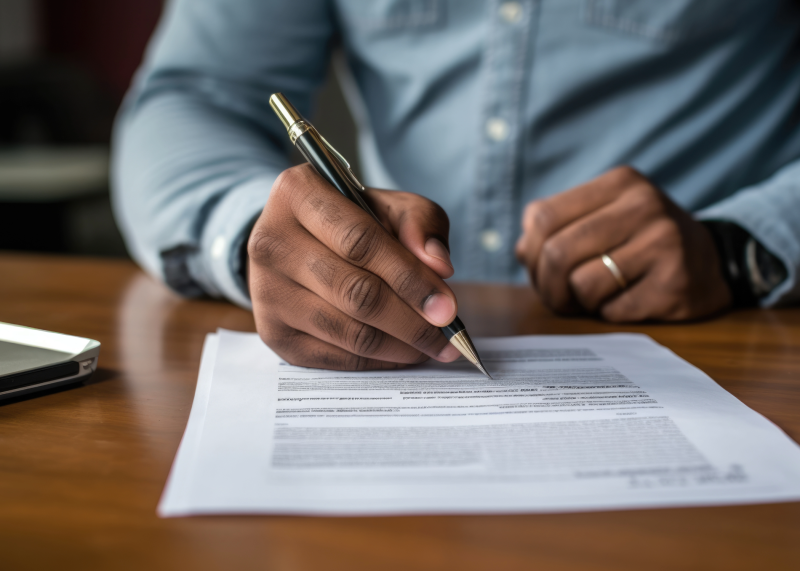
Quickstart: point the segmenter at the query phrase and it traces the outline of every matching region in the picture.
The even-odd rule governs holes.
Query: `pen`
[[[355,176],[345,158],[328,143],[310,123],[301,116],[283,94],[276,93],[271,96],[269,101],[272,108],[284,125],[291,141],[318,173],[341,193],[368,213],[381,225],[380,221],[360,195],[365,189]],[[476,349],[470,338],[462,321],[457,316],[450,324],[441,328],[448,341],[454,345],[464,357],[490,379],[492,378],[483,365]]]

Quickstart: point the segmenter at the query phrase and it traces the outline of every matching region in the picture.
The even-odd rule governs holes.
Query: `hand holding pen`
[[[329,161],[314,166],[303,165],[286,170],[275,182],[266,206],[252,231],[248,244],[250,289],[257,328],[262,339],[283,358],[295,365],[347,370],[395,368],[433,358],[448,363],[462,355],[456,343],[469,338],[462,327],[440,330],[458,322],[456,296],[443,280],[454,273],[446,246],[450,223],[440,206],[416,194],[369,189],[358,193],[367,210],[329,183],[330,177],[353,176]],[[317,170],[334,167],[338,171],[323,178]],[[295,129],[292,141],[308,132]],[[334,151],[321,150],[329,160]],[[448,343],[447,333],[456,341]]]

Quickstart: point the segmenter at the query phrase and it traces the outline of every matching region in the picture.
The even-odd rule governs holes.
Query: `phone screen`
[[[67,361],[88,347],[90,340],[83,338],[3,323],[0,323],[0,377]]]

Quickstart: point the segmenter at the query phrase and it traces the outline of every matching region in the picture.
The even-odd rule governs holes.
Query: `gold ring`
[[[626,289],[628,284],[618,266],[606,253],[601,256],[602,261],[609,270],[622,290]]]

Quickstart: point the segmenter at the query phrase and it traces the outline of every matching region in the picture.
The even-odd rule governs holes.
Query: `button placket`
[[[502,246],[502,235],[496,230],[492,229],[488,229],[481,232],[481,244],[484,250],[490,253],[498,251]]]
[[[469,248],[476,254],[470,257],[469,277],[482,278],[513,279],[516,267],[512,250],[516,237],[512,235],[518,226],[516,206],[523,106],[523,91],[527,82],[530,40],[537,4],[536,0],[494,0],[491,9],[493,16],[483,61],[482,80],[485,86],[481,110],[483,118],[479,152],[477,184],[469,209],[470,231],[473,242]]]
[[[516,23],[520,21],[523,9],[521,4],[516,1],[506,1],[501,3],[498,12],[502,19],[509,23]]]
[[[503,141],[508,137],[509,128],[508,124],[504,119],[497,117],[491,118],[487,121],[486,126],[487,135],[493,140],[498,142]]]

